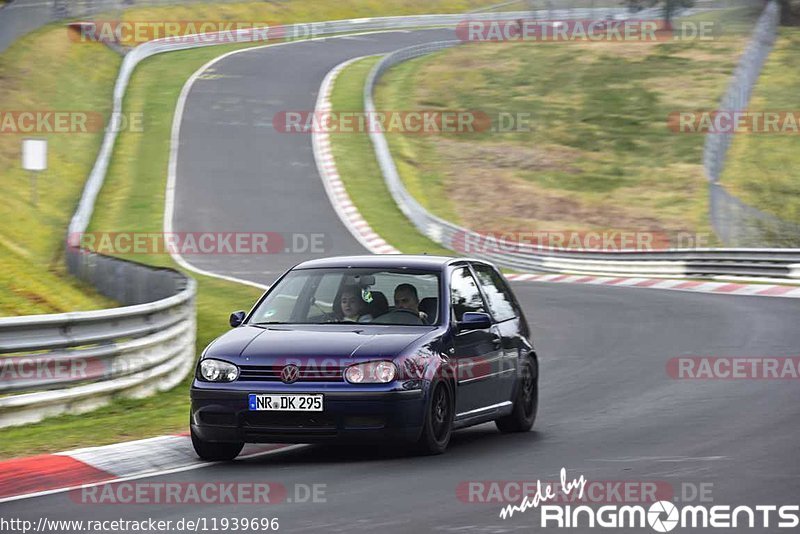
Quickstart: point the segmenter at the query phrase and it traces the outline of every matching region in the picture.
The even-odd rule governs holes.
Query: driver
[[[405,309],[417,314],[424,323],[427,323],[427,314],[419,310],[419,300],[416,288],[412,284],[404,283],[397,286],[394,293],[394,301],[396,309]]]

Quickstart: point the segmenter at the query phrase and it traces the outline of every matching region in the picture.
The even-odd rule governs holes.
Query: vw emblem
[[[281,375],[281,380],[286,384],[293,383],[297,381],[299,377],[299,369],[296,365],[290,364],[282,368]]]

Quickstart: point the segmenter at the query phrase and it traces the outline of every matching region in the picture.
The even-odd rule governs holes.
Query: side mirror
[[[459,331],[485,329],[491,328],[491,318],[487,313],[481,312],[465,312],[463,315],[462,320],[457,323]]]
[[[236,311],[231,314],[229,319],[229,323],[231,327],[236,327],[240,326],[243,322],[246,316],[246,311]]]

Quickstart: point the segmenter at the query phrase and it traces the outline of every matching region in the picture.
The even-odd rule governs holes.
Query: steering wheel
[[[402,308],[396,308],[376,317],[380,320],[375,322],[387,322],[393,324],[409,324],[411,318],[412,316],[417,321],[411,324],[424,324],[418,313],[408,309]],[[395,316],[400,321],[394,321]]]

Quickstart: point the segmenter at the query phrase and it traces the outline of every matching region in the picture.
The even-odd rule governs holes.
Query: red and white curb
[[[744,284],[725,282],[644,278],[638,277],[602,277],[578,275],[546,274],[505,274],[506,278],[513,281],[583,284],[672,290],[735,295],[744,295],[800,298],[800,287],[784,285],[752,284]]]
[[[344,224],[355,238],[370,252],[376,254],[400,254],[399,250],[390,245],[375,232],[361,215],[351,200],[338,174],[331,148],[329,133],[314,131],[312,135],[312,141],[314,156],[323,184],[332,206]],[[322,114],[329,113],[331,109],[330,97],[334,82],[340,71],[350,64],[364,58],[358,57],[342,63],[333,68],[325,77],[320,87],[315,107],[315,116]]]
[[[202,461],[195,455],[189,435],[169,435],[103,446],[84,448],[60,453],[19,458],[0,462],[0,503],[63,492],[93,486],[202,468],[215,463]],[[238,458],[247,459],[302,446],[281,444],[247,444]]]

